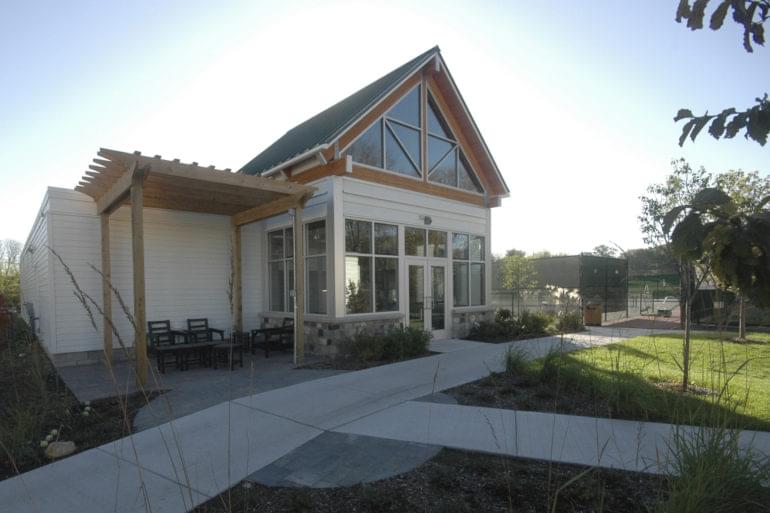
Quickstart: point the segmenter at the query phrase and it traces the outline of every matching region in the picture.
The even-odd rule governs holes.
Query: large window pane
[[[420,131],[409,128],[394,122],[390,122],[389,125],[404,147],[407,151],[409,156],[418,169],[421,167],[421,150]]]
[[[284,268],[284,261],[277,261],[268,264],[268,270],[269,288],[270,292],[269,296],[270,311],[279,312],[285,311],[285,291]]]
[[[268,233],[269,260],[284,259],[284,248],[283,241],[284,239],[283,230],[279,230]]]
[[[453,234],[453,240],[452,244],[453,250],[453,259],[460,260],[469,260],[469,236],[465,234]]]
[[[484,305],[485,278],[484,274],[485,270],[485,265],[480,263],[471,263],[470,290],[470,302],[471,306]]]
[[[447,233],[442,231],[428,230],[428,256],[431,257],[445,258],[447,255]]]
[[[459,179],[458,187],[469,191],[482,193],[483,190],[472,172],[470,167],[467,163],[462,153],[461,152],[458,161],[458,181]]]
[[[485,251],[484,236],[470,236],[470,259],[476,261],[481,261],[485,260]]]
[[[409,124],[418,127],[420,126],[420,87],[418,86],[411,91],[402,99],[388,112],[387,116]]]
[[[306,226],[307,238],[307,255],[322,255],[326,253],[326,244],[325,221],[318,221],[316,222],[310,223]]]
[[[453,265],[453,288],[454,306],[468,306],[468,273],[469,271],[467,262],[455,262]]]
[[[355,162],[382,168],[383,167],[382,156],[382,121],[379,120],[371,127],[350,147],[349,152]]]
[[[406,227],[405,230],[405,254],[408,256],[425,256],[425,229]]]
[[[428,107],[428,132],[437,135],[450,139],[454,139],[451,134],[448,128],[432,98],[429,98]]]
[[[375,223],[374,230],[375,254],[382,255],[398,255],[398,227],[394,225]]]
[[[394,258],[378,258],[375,258],[375,308],[377,312],[398,310],[398,259]]]
[[[433,182],[456,187],[457,185],[456,158],[456,151],[453,150],[437,164],[429,175],[429,180]]]
[[[433,170],[434,166],[446,156],[454,147],[454,145],[442,139],[430,136],[428,136],[428,169]]]
[[[316,256],[307,259],[307,313],[325,314],[327,302],[326,269],[326,256]]]
[[[372,232],[371,234],[372,223],[367,221],[360,221],[347,219],[345,222],[345,251],[349,253],[363,253],[367,254],[372,252],[371,244]]]
[[[371,257],[354,257],[348,256],[345,260],[346,302],[346,313],[350,314],[359,313],[367,313],[372,311],[371,270]]]
[[[399,144],[393,134],[389,127],[386,131],[386,158],[385,169],[409,176],[416,177],[420,176],[418,171],[409,159],[403,149]]]

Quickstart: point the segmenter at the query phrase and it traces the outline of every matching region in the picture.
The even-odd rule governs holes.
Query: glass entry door
[[[446,264],[426,261],[408,263],[408,304],[409,326],[431,332],[435,338],[443,338],[447,337],[446,306]]]

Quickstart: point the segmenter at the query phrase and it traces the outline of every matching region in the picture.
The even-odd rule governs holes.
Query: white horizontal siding
[[[21,311],[25,319],[32,324],[25,304],[30,303],[37,319],[36,329],[38,337],[49,351],[54,352],[56,341],[52,328],[53,318],[50,266],[50,256],[47,249],[49,233],[48,226],[49,194],[46,193],[37,217],[20,256]]]
[[[344,177],[342,181],[343,193],[342,197],[344,217],[387,221],[400,224],[416,226],[425,226],[424,217],[429,216],[432,222],[430,228],[484,235],[487,231],[488,223],[488,208],[475,206],[460,202],[425,194],[372,183]]]
[[[231,227],[229,217],[155,209],[144,209],[146,295],[147,320],[171,320],[173,326],[184,327],[187,318],[208,317],[211,326],[230,331],[232,324],[228,294],[228,282],[231,258]],[[75,192],[66,191],[65,198],[55,198],[51,218],[54,247],[71,270],[84,291],[101,305],[101,278],[88,264],[100,267],[100,228],[93,201]],[[58,260],[55,265],[56,328],[58,343],[56,352],[70,352],[102,349],[101,322],[97,319],[98,331],[94,330],[84,309],[74,298],[72,283]],[[112,214],[110,222],[111,238],[112,280],[129,311],[133,311],[133,289],[130,208],[124,207]],[[113,316],[123,341],[129,346],[133,345],[133,333],[127,317],[122,311],[118,299],[113,298]],[[243,268],[256,267],[252,259],[260,256],[259,240],[252,236],[253,228],[246,228]],[[243,290],[253,290],[259,287],[254,274],[246,271]],[[260,304],[247,293],[250,308],[259,308]]]

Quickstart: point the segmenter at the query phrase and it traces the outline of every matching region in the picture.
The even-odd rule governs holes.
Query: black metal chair
[[[231,371],[236,362],[243,368],[243,354],[244,346],[248,344],[251,337],[247,332],[234,331],[229,339],[219,343],[215,343],[211,348],[212,354],[212,359],[213,367],[217,370],[219,362],[225,362]]]
[[[191,362],[200,364],[202,366],[210,366],[212,363],[212,347],[216,344],[220,341],[224,341],[224,331],[209,327],[207,318],[194,318],[192,319],[187,319],[187,328],[186,333],[189,346],[191,350],[183,354],[183,364],[186,369]],[[219,341],[213,339],[216,333],[219,337]]]
[[[222,330],[209,327],[208,320],[207,318],[197,318],[195,319],[187,319],[187,332],[191,342],[210,342],[214,341],[213,335],[218,334],[220,340],[224,340],[224,331]]]
[[[186,334],[181,331],[171,329],[171,325],[169,320],[151,321],[147,322],[148,332],[148,353],[156,356],[158,371],[165,374],[167,359],[173,359],[176,369],[182,368],[182,353],[184,349],[184,344],[177,344],[177,339],[181,337],[186,342]]]
[[[293,328],[294,322],[292,318],[284,318],[281,326],[275,327],[268,327],[251,330],[251,351],[253,355],[256,348],[259,347],[263,348],[265,355],[268,359],[270,350],[280,350],[285,352],[293,347]]]

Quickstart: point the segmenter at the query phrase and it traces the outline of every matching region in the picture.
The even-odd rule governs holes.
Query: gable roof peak
[[[381,100],[400,84],[423,66],[435,55],[440,55],[440,47],[436,45],[339,102],[301,123],[287,132],[241,168],[239,172],[252,175],[265,173],[274,170],[280,169],[281,165],[306,154],[311,155],[315,150],[320,151],[325,149],[360,117]]]

